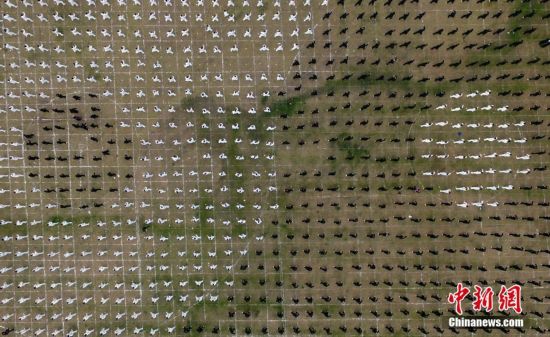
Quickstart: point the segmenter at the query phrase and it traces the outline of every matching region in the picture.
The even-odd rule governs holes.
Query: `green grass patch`
[[[211,105],[211,100],[210,102],[209,98],[205,98],[197,96],[187,96],[189,97],[185,97],[180,100],[180,108],[185,111],[190,108],[191,108],[197,113],[201,111],[197,110],[202,107],[207,107]]]
[[[270,104],[271,113],[275,115],[279,115],[281,116],[285,115],[289,117],[293,115],[305,107],[305,102],[307,97],[304,95],[297,96],[291,97],[281,100],[276,101]]]
[[[161,236],[168,237],[174,232],[174,228],[173,228],[168,224],[165,224],[161,225],[153,225],[149,228],[148,232],[153,234],[156,236]]]
[[[522,40],[527,40],[534,39],[536,35],[534,34],[527,35],[523,34],[523,31],[529,28],[538,20],[540,16],[545,10],[545,6],[538,1],[517,1],[515,5],[511,10],[511,12],[521,11],[521,13],[513,18],[509,18],[507,23],[509,32],[513,30],[518,29],[518,31],[510,34],[508,34],[509,43],[513,43]],[[525,15],[535,13],[529,18],[525,18]]]
[[[62,221],[67,220],[62,217],[63,216],[58,215],[54,215],[50,217],[49,217],[47,221],[47,222],[58,223],[60,224]]]
[[[348,133],[342,133],[338,135],[338,139],[335,143],[338,150],[344,153],[346,160],[352,162],[350,163],[355,163],[359,161],[363,158],[367,158],[370,154],[369,151],[351,138],[352,136]]]

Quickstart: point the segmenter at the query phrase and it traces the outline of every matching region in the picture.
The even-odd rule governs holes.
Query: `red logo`
[[[521,303],[521,287],[518,285],[514,285],[507,288],[502,285],[498,295],[499,303],[499,311],[504,311],[512,309],[518,314],[522,312]]]
[[[483,288],[475,284],[475,290],[474,294],[475,299],[473,303],[473,311],[481,311],[482,308],[484,308],[486,312],[491,312],[493,308],[493,297],[494,293],[491,287]]]
[[[511,309],[519,314],[522,312],[521,303],[521,286],[517,285],[513,285],[509,287],[502,286],[498,294],[499,311],[506,311]],[[478,285],[474,285],[475,290],[473,294],[474,298],[472,305],[474,311],[480,311],[483,309],[487,312],[491,312],[493,309],[494,290],[490,287],[484,288]],[[470,288],[464,287],[462,283],[458,283],[456,292],[449,293],[448,298],[448,302],[455,305],[455,310],[458,315],[462,315],[462,302],[470,293]]]
[[[450,293],[448,297],[448,302],[452,304],[455,304],[455,310],[460,316],[462,313],[462,308],[461,303],[464,299],[470,292],[471,291],[467,288],[463,287],[462,283],[458,283],[457,287],[457,291],[454,293]]]

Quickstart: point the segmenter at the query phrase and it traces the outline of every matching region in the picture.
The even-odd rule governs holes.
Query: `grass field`
[[[376,1],[234,1],[225,0],[153,1],[7,1],[2,5],[2,49],[0,65],[0,329],[16,336],[195,336],[231,335],[434,336],[472,335],[474,331],[450,329],[446,321],[457,314],[447,299],[458,284],[491,286],[496,293],[494,316],[523,317],[523,329],[477,329],[476,335],[544,336],[549,332],[550,232],[548,205],[549,49],[540,42],[549,38],[550,4],[546,1]],[[523,313],[498,312],[498,289],[521,284]],[[472,294],[462,303],[467,316],[484,314],[472,311]]]

